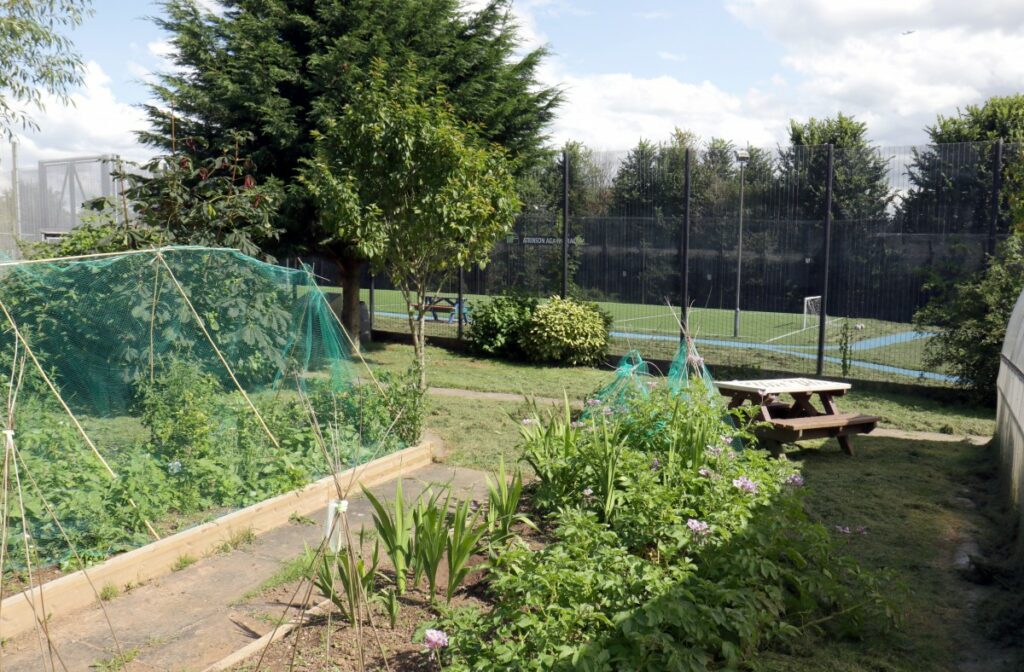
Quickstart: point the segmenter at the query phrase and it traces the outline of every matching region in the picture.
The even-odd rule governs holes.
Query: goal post
[[[807,329],[810,326],[814,326],[818,324],[822,318],[821,312],[822,302],[822,296],[809,296],[804,298],[803,305],[803,329]]]

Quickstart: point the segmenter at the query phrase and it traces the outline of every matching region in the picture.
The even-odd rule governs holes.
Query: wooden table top
[[[831,381],[805,378],[785,378],[781,379],[716,381],[716,385],[720,391],[742,392],[755,393],[764,396],[771,394],[837,392],[845,392],[851,388],[851,384]]]

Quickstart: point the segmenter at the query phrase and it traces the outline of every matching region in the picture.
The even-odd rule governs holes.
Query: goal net
[[[803,330],[809,327],[818,325],[821,318],[822,296],[810,296],[804,298],[803,307]]]

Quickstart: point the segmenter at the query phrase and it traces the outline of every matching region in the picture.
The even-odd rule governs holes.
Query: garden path
[[[270,608],[266,618],[257,618],[239,603],[246,593],[257,588],[280,569],[283,563],[297,557],[307,545],[319,545],[326,513],[324,509],[311,518],[312,524],[297,521],[267,532],[248,545],[226,553],[203,558],[187,568],[135,588],[105,604],[122,652],[132,661],[123,666],[114,660],[117,651],[99,606],[50,622],[50,632],[64,665],[57,661],[56,670],[73,672],[98,669],[171,672],[200,671],[273,630],[272,617],[281,615],[284,604]],[[406,475],[402,485],[407,497],[414,497],[429,484],[450,483],[455,497],[487,499],[483,472],[435,463]],[[7,672],[50,670],[49,661],[43,659],[35,634],[4,643],[2,668]],[[363,521],[372,527],[371,506],[361,494],[351,499],[349,514],[355,528]],[[395,490],[394,480],[370,489],[379,497],[390,500]]]

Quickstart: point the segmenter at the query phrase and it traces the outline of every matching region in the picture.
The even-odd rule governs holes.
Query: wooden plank
[[[849,426],[875,424],[881,419],[876,416],[864,415],[856,413],[841,413],[833,415],[824,415],[774,420],[773,424],[780,428],[798,431],[813,429],[851,427]]]
[[[332,476],[325,477],[301,489],[280,495],[126,553],[113,557],[98,565],[62,577],[5,599],[0,606],[0,640],[12,638],[33,629],[35,620],[66,615],[93,604],[97,599],[89,580],[97,591],[109,583],[121,588],[130,583],[138,584],[169,574],[175,561],[184,554],[202,557],[214,551],[234,534],[249,529],[258,535],[287,523],[293,515],[303,516],[316,512],[337,496],[336,478],[346,496],[356,494],[361,486],[369,487],[401,476],[430,464],[435,453],[441,449],[440,440],[429,438],[418,445],[379,458]],[[40,607],[40,598],[46,606],[45,615]]]
[[[757,393],[763,396],[770,394],[807,393],[825,392],[843,393],[850,388],[851,384],[830,381],[804,378],[790,378],[784,379],[746,380],[723,381],[715,383],[719,390],[730,390]]]

